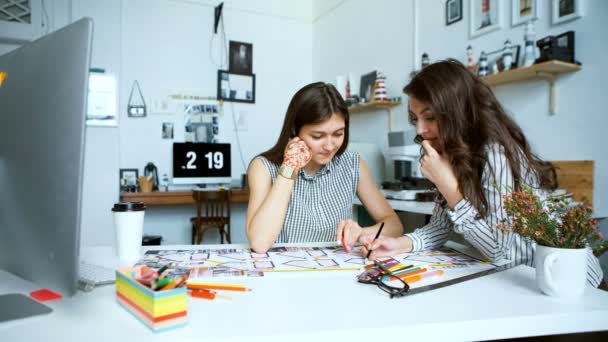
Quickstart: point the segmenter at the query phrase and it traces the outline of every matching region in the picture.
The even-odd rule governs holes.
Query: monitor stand
[[[36,301],[20,293],[12,293],[0,295],[0,323],[12,320],[25,318],[49,313],[53,312],[51,308]]]

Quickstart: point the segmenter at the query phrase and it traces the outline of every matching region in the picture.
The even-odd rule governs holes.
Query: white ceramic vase
[[[536,271],[536,281],[539,288],[542,292],[550,296],[559,297],[578,297],[583,294],[586,286],[586,280],[588,248],[573,249],[557,248],[549,247],[538,245],[536,249],[535,263]]]

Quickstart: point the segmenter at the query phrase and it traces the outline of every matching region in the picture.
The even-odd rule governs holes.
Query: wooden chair
[[[231,243],[230,224],[230,208],[231,190],[204,191],[200,191],[194,190],[192,194],[195,204],[198,216],[191,218],[192,228],[192,244],[200,244],[203,240],[204,233],[208,230],[213,229],[218,229],[220,236],[221,243],[224,244],[224,238],[226,238],[227,243]]]

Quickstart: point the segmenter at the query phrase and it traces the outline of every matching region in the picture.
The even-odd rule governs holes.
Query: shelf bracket
[[[395,120],[394,113],[391,107],[387,107],[386,109],[387,109],[389,116],[389,120],[388,125],[389,123],[388,132],[392,132],[394,127],[396,126]]]
[[[557,94],[555,84],[556,75],[552,73],[542,72],[536,72],[537,76],[546,79],[549,83],[549,114],[554,116],[557,112]]]

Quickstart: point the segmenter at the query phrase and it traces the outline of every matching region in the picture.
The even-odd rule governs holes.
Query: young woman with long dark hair
[[[376,186],[367,165],[356,152],[347,149],[349,136],[349,113],[344,101],[333,85],[319,82],[307,85],[298,91],[290,102],[278,140],[272,148],[256,157],[248,167],[249,199],[247,214],[246,233],[252,249],[258,252],[265,252],[276,242],[314,242],[343,241],[352,247],[362,235],[375,235],[383,221],[385,224],[382,235],[399,236],[404,231],[400,220]],[[363,228],[352,219],[352,208],[355,195],[359,198],[377,224]]]
[[[503,205],[503,196],[511,189],[518,190],[523,183],[543,199],[557,186],[555,171],[551,163],[543,161],[534,154],[522,130],[505,112],[488,85],[470,72],[459,61],[447,60],[430,65],[421,70],[404,89],[409,98],[409,121],[417,128],[417,141],[422,145],[421,172],[437,187],[438,199],[430,221],[427,225],[399,238],[379,238],[374,244],[371,237],[362,236],[360,240],[365,246],[363,251],[372,250],[371,258],[433,248],[444,244],[451,230],[459,234],[492,261],[506,260],[526,260],[530,267],[534,265],[536,243],[515,233],[501,231],[496,226],[506,215]],[[587,279],[595,287],[602,281],[602,271],[597,258],[589,250]]]

